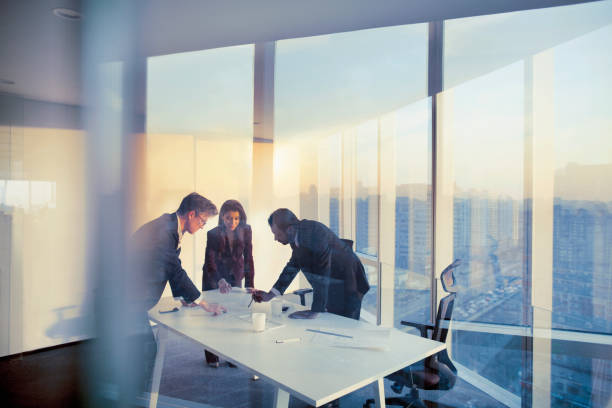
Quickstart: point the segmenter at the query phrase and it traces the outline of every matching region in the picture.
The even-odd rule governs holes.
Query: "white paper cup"
[[[252,317],[253,329],[256,332],[260,332],[265,330],[266,314],[264,313],[252,313]]]
[[[271,312],[274,317],[281,317],[282,315],[283,300],[274,300],[272,301],[271,302]]]
[[[272,302],[263,302],[259,303],[253,302],[252,306],[251,307],[251,312],[254,313],[265,313],[267,314],[271,312],[270,307],[270,303]]]

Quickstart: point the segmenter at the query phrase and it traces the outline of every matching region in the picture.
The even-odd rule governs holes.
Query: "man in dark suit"
[[[283,293],[301,269],[313,288],[313,299],[311,310],[293,313],[292,317],[301,318],[315,318],[319,312],[328,312],[359,320],[362,297],[370,289],[364,268],[349,244],[337,237],[334,232],[320,222],[308,220],[299,220],[290,210],[282,208],[271,213],[268,222],[276,240],[284,245],[289,244],[293,250],[292,255],[270,292],[256,291],[252,295],[256,302],[267,301]]]
[[[181,238],[186,231],[192,234],[203,228],[209,217],[217,214],[216,206],[210,201],[197,193],[191,193],[183,199],[176,213],[162,215],[139,228],[133,235],[131,245],[131,257],[130,278],[128,286],[132,304],[131,311],[136,315],[132,321],[139,327],[134,327],[131,338],[133,357],[145,363],[142,387],[149,380],[157,348],[148,320],[147,311],[159,301],[167,283],[169,282],[173,296],[185,306],[198,306],[215,315],[223,313],[225,308],[217,304],[209,304],[202,297],[201,293],[187,275],[181,264],[179,256]]]

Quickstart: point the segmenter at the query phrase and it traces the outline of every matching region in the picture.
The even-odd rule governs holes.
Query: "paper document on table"
[[[328,329],[318,330],[308,330],[305,337],[312,343],[320,345],[333,347],[354,348],[376,350],[384,351],[389,348],[390,329],[368,329],[356,331],[345,332],[333,331]]]

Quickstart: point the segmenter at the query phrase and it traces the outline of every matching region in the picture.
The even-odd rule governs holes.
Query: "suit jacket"
[[[183,270],[179,256],[181,248],[177,249],[178,243],[178,222],[176,213],[164,214],[158,218],[143,225],[132,235],[132,247],[131,268],[134,274],[130,294],[140,307],[147,310],[154,306],[160,299],[167,282],[169,282],[174,297],[182,296],[186,302],[192,302],[198,299],[201,293]]]
[[[302,271],[313,287],[313,299],[312,310],[318,312],[325,311],[332,288],[343,291],[344,298],[358,297],[359,301],[369,289],[369,285],[364,268],[357,256],[349,246],[335,235],[336,234],[323,224],[316,221],[302,220],[298,223],[297,234],[298,246],[291,242],[292,255],[273,287],[283,294],[298,272]]]
[[[230,248],[224,226],[218,226],[207,232],[207,240],[203,270],[202,288],[205,290],[216,289],[218,285],[218,281],[223,277],[229,283],[235,286],[241,286],[242,279],[245,278],[245,287],[254,287],[254,268],[252,252],[252,231],[250,225],[239,225],[235,232],[236,238],[233,242],[233,246]]]

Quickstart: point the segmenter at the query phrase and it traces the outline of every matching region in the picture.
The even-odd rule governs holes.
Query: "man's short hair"
[[[276,210],[269,216],[268,221],[270,228],[274,223],[280,230],[285,231],[289,226],[298,224],[299,220],[291,210],[284,208],[280,208]]]
[[[179,207],[176,212],[177,214],[182,216],[185,215],[191,211],[195,211],[197,216],[201,213],[207,213],[210,217],[218,214],[217,208],[211,201],[195,192],[193,192],[183,198]]]

